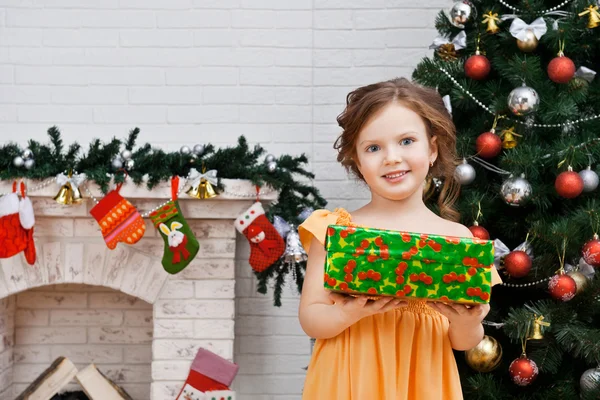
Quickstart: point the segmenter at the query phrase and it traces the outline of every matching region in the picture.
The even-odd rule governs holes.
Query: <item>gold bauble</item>
[[[498,342],[492,336],[485,335],[479,344],[475,347],[469,350],[465,351],[465,359],[468,365],[475,370],[483,373],[492,371],[499,365],[502,359],[502,348]]]
[[[576,294],[580,294],[583,290],[584,291],[587,286],[589,282],[586,276],[581,273],[582,272],[576,271],[572,271],[567,274],[575,281],[577,289],[576,290]]]
[[[529,29],[526,32],[526,38],[523,40],[517,40],[517,45],[520,50],[524,52],[531,52],[535,51],[538,45],[538,40],[533,31]]]

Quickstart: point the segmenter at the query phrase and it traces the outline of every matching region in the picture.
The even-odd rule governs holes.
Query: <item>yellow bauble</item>
[[[502,359],[502,348],[498,342],[492,337],[485,335],[481,342],[475,347],[465,352],[465,358],[468,365],[475,370],[483,373],[492,371],[499,365]]]
[[[567,274],[575,281],[577,289],[576,288],[576,293],[578,294],[582,292],[587,287],[588,283],[588,278],[580,272],[576,271],[572,271]]]
[[[538,40],[533,31],[531,30],[527,30],[526,32],[526,36],[524,40],[517,40],[517,45],[520,50],[524,52],[531,52],[535,51],[538,45]]]

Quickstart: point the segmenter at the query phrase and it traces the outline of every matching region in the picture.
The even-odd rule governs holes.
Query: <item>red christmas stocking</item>
[[[13,183],[13,193],[7,195],[0,198],[0,258],[9,258],[23,251],[27,262],[31,265],[35,264],[36,257],[36,253],[33,235],[35,220],[33,209],[31,201],[26,195],[25,184],[21,183],[21,197],[20,201],[17,192],[17,183]]]
[[[245,236],[250,241],[251,251],[249,262],[252,268],[258,272],[262,272],[278,260],[282,255],[285,249],[285,243],[275,228],[267,219],[261,203],[257,201],[251,207],[238,217],[234,223],[236,229]]]
[[[228,391],[231,384],[237,373],[239,366],[205,349],[200,348],[191,366],[190,372],[186,381],[176,400],[203,400],[206,398],[204,393],[215,391]]]
[[[143,219],[135,207],[127,200],[122,197],[119,193],[122,184],[118,184],[115,190],[110,192],[95,206],[90,210],[90,214],[94,217],[100,226],[103,236],[108,248],[112,250],[116,248],[118,242],[123,242],[130,245],[136,243],[143,237],[146,228]]]

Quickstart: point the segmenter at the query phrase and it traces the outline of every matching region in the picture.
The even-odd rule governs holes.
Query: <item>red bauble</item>
[[[565,302],[571,300],[575,296],[577,288],[575,280],[570,276],[566,274],[557,274],[552,277],[549,282],[548,286],[551,296],[556,299]]]
[[[516,250],[509,253],[504,259],[504,266],[508,274],[512,277],[516,278],[520,278],[526,276],[529,272],[532,266],[532,261],[530,257],[526,252],[520,250]]]
[[[566,171],[559,174],[555,182],[555,186],[557,193],[561,196],[565,198],[571,199],[576,197],[582,193],[584,187],[584,183],[582,178],[577,172],[571,171]]]
[[[472,79],[477,80],[481,80],[486,78],[489,73],[491,69],[491,65],[489,61],[486,57],[482,55],[477,54],[468,58],[464,64],[464,68],[466,76]]]
[[[551,80],[557,83],[568,83],[573,77],[575,73],[576,69],[575,65],[571,59],[564,56],[560,56],[553,59],[548,65],[547,69],[549,77]]]
[[[502,141],[499,136],[492,132],[485,132],[478,136],[476,142],[476,146],[477,154],[483,158],[487,158],[488,159],[496,157],[501,152],[502,148]]]
[[[489,232],[484,228],[478,225],[474,225],[468,228],[470,230],[474,237],[484,240],[489,240],[490,238]]]
[[[510,375],[514,383],[520,386],[526,386],[530,384],[535,380],[538,375],[539,371],[537,365],[533,360],[529,359],[525,356],[521,356],[513,361],[510,365],[509,370]]]
[[[593,239],[587,242],[583,247],[582,251],[582,255],[586,263],[587,263],[595,267],[600,267],[600,240],[596,234]]]

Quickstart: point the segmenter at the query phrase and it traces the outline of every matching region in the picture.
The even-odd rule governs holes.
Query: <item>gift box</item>
[[[326,289],[351,294],[364,294],[372,296],[388,296],[469,304],[489,303],[492,283],[491,268],[494,268],[494,241],[466,238],[335,225],[330,225],[327,230],[326,247],[327,254],[325,268],[324,285]]]

